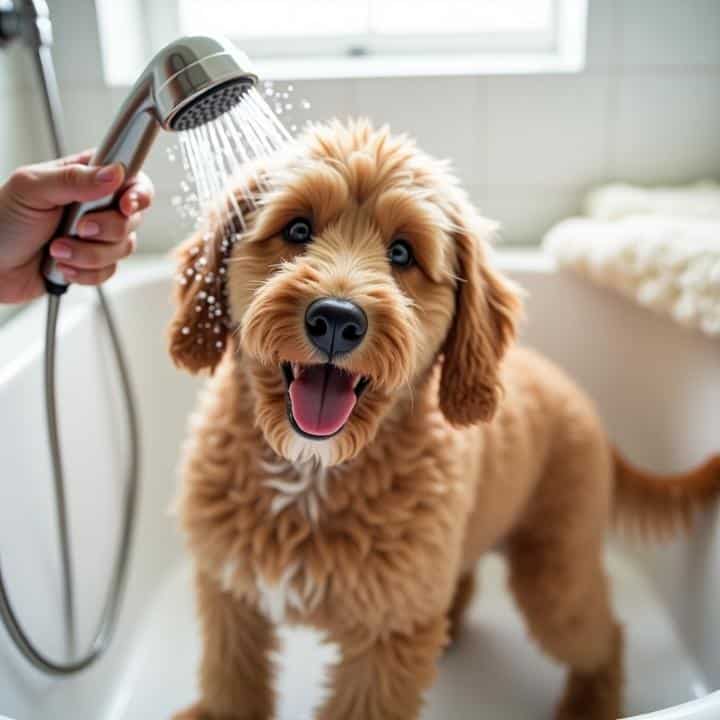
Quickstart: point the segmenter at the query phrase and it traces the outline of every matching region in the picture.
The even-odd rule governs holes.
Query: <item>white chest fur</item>
[[[319,525],[322,508],[334,470],[328,468],[315,457],[294,462],[282,460],[261,462],[261,469],[268,474],[263,484],[275,492],[271,507],[272,516],[276,516],[294,504],[314,527]],[[260,573],[256,574],[261,610],[276,623],[282,622],[289,609],[303,614],[312,611],[323,598],[324,586],[318,584],[299,562],[293,562],[285,568],[280,578],[271,580]]]

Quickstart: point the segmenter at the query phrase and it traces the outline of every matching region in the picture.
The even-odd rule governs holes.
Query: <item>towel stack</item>
[[[561,267],[571,268],[600,284],[614,288],[644,305],[668,314],[684,325],[700,329],[709,335],[720,336],[720,184],[706,181],[683,187],[647,189],[618,184],[605,186],[590,193],[586,200],[586,216],[567,219],[554,226],[544,237],[544,246],[556,259]]]

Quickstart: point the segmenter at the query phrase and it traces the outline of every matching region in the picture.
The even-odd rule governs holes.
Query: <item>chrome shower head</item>
[[[240,102],[246,91],[257,83],[257,77],[249,68],[249,61],[246,55],[238,50],[228,40],[212,37],[194,36],[180,39],[161,50],[153,59],[137,85],[142,85],[147,79],[151,80],[154,100],[160,124],[167,130],[187,130],[215,119]]]
[[[124,164],[127,180],[135,176],[140,169],[160,128],[171,131],[188,130],[210,122],[240,103],[245,93],[257,84],[257,76],[251,71],[248,58],[228,40],[216,37],[193,36],[182,38],[168,45],[155,55],[132,89],[92,160],[91,165]],[[98,201],[71,205],[64,216],[57,235],[76,235],[79,221],[86,213],[113,206],[116,196],[109,196]],[[43,272],[49,292],[60,294],[67,288],[67,283],[49,254],[44,261]]]

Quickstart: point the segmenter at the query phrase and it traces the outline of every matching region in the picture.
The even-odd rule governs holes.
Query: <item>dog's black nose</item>
[[[361,342],[367,331],[367,318],[363,310],[353,302],[343,299],[330,297],[317,299],[310,304],[305,315],[305,322],[306,334],[313,345],[327,355],[329,362],[334,357],[354,350]]]

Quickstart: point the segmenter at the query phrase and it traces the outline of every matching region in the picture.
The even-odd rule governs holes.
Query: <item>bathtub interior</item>
[[[145,259],[128,266],[112,286],[113,302],[127,349],[140,407],[143,467],[139,521],[126,600],[111,653],[90,671],[70,680],[47,679],[26,666],[0,631],[0,713],[18,720],[90,716],[104,720],[164,718],[193,699],[199,649],[189,567],[170,507],[176,481],[176,465],[187,417],[201,382],[173,369],[165,354],[164,329],[169,313],[170,268],[166,261]],[[500,261],[530,293],[525,339],[564,366],[594,397],[613,438],[632,459],[658,470],[676,470],[695,463],[714,449],[720,418],[719,348],[716,343],[554,270],[536,255],[506,254]],[[613,538],[607,553],[616,606],[628,634],[626,713],[640,714],[694,700],[720,686],[720,526],[718,513],[703,518],[699,532],[690,540],[649,548]],[[99,318],[78,290],[76,304],[64,311],[60,371],[63,442],[66,451],[82,638],[88,639],[100,607],[118,528],[119,486],[123,479],[125,438],[121,401]],[[30,311],[1,332],[0,339],[25,348],[11,363],[0,356],[0,552],[19,614],[42,647],[56,656],[62,653],[57,562],[42,409],[39,311]],[[476,718],[479,707],[487,718],[548,717],[562,685],[562,670],[541,655],[529,641],[504,586],[504,566],[491,557],[481,567],[481,584],[464,638],[442,661],[439,680],[429,695],[425,718]],[[323,669],[335,651],[304,630],[287,631],[279,681],[282,720],[306,718],[320,697]],[[708,699],[679,714],[658,713],[657,718],[720,718],[720,699],[707,711]]]

